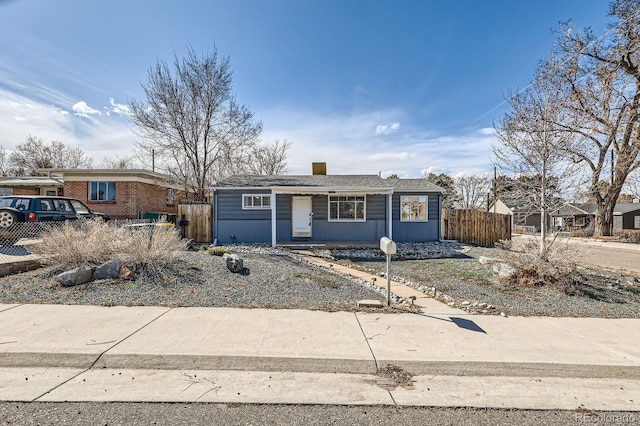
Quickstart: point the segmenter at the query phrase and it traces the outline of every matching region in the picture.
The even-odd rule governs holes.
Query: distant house
[[[553,229],[557,231],[569,231],[586,227],[595,220],[597,212],[597,208],[596,204],[577,204],[567,203],[561,208],[551,213]],[[632,229],[640,229],[640,203],[636,202],[632,203],[619,203],[614,206],[613,230]]]
[[[541,220],[541,215],[539,211],[535,211],[516,202],[508,200],[503,200],[499,198],[488,207],[488,212],[510,215],[512,218],[512,228],[515,232],[521,227],[537,232],[540,231],[542,221]]]
[[[383,179],[376,175],[334,175],[316,174],[312,175],[252,176],[234,176],[216,183],[213,187],[214,237],[219,243],[270,243],[273,247],[280,243],[296,241],[313,242],[375,242],[385,235],[399,242],[439,241],[440,237],[441,203],[442,189],[423,179]]]
[[[142,218],[145,212],[160,212],[173,215],[177,214],[177,206],[180,200],[187,198],[183,187],[170,176],[165,175],[142,169],[42,169],[38,171],[47,175],[47,177],[19,178],[12,179],[24,179],[32,184],[28,189],[35,194],[44,194],[56,190],[57,194],[79,199],[85,203],[91,208],[107,214],[114,219],[131,219]],[[26,187],[12,186],[12,192],[24,191]],[[15,184],[8,180],[0,183],[6,183]],[[52,182],[57,182],[55,187]]]

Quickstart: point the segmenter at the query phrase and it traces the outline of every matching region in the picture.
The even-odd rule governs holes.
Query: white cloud
[[[388,135],[395,132],[399,129],[400,125],[399,121],[388,125],[377,125],[376,128],[376,134],[379,134]]]
[[[381,153],[372,154],[367,156],[365,160],[372,161],[405,161],[416,156],[418,154],[406,152],[379,152]]]
[[[86,120],[48,103],[40,103],[26,97],[0,88],[0,145],[6,150],[11,150],[24,141],[28,135],[39,137],[46,141],[58,140],[66,144],[82,149],[87,155],[93,159],[94,164],[99,164],[105,156],[111,157],[128,155],[132,153],[134,136],[131,130],[129,121],[118,117]],[[16,121],[15,117],[21,117],[22,121]]]
[[[85,101],[80,101],[73,104],[72,109],[75,115],[80,117],[89,118],[93,115],[101,115],[100,111],[89,107]]]
[[[105,106],[105,110],[107,110],[107,115],[110,115],[111,112],[123,116],[129,116],[130,114],[130,109],[128,105],[124,104],[116,103],[113,97],[109,99],[110,104],[110,108]]]
[[[404,113],[394,110],[377,111],[346,116],[320,115],[312,112],[279,110],[263,112],[262,120],[264,124],[263,140],[288,139],[292,144],[289,154],[288,164],[291,174],[311,174],[311,161],[326,161],[329,174],[380,174],[387,176],[392,173],[407,178],[421,177],[424,170],[452,175],[462,172],[476,174],[488,172],[491,167],[490,152],[496,137],[485,134],[479,129],[471,129],[467,133],[452,135],[436,135],[427,129],[407,124],[410,120]],[[403,119],[403,132],[390,134],[384,138],[372,138],[370,129],[375,128],[381,117],[392,115]]]

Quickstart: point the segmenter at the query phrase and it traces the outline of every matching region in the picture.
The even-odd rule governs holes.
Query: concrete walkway
[[[438,303],[421,314],[331,313],[317,311],[214,308],[111,307],[48,305],[0,305],[0,401],[194,401],[260,403],[367,404],[575,409],[640,411],[640,320],[624,319],[531,318],[470,315]],[[391,364],[414,374],[411,383],[398,383],[375,373]]]

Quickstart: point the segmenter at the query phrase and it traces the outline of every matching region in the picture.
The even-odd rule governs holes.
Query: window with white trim
[[[243,203],[242,208],[246,210],[257,209],[271,209],[270,202],[270,195],[260,194],[243,194]]]
[[[401,210],[401,222],[426,222],[428,219],[428,196],[401,196],[400,200]]]
[[[640,229],[640,216],[634,216],[634,229]]]
[[[116,182],[89,182],[89,188],[88,201],[116,201]]]
[[[167,204],[171,205],[175,203],[175,190],[172,188],[167,188],[166,195],[166,204]]]
[[[366,219],[365,210],[366,200],[365,196],[350,196],[347,195],[343,196],[329,196],[329,221],[349,221],[353,222],[358,221],[365,221]]]

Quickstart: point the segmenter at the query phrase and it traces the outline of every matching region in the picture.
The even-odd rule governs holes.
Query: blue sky
[[[219,53],[229,56],[234,74],[234,89],[239,101],[249,107],[264,124],[263,140],[287,139],[292,142],[288,164],[292,174],[310,174],[312,161],[326,161],[329,174],[396,173],[402,177],[419,177],[424,171],[449,174],[482,173],[491,170],[492,125],[505,113],[504,94],[524,87],[531,81],[536,63],[551,52],[559,22],[571,21],[578,30],[590,25],[597,35],[606,32],[608,2],[603,0],[423,0],[419,1],[345,0],[153,0],[0,0],[0,144],[8,152],[31,135],[80,147],[99,165],[102,158],[133,155],[134,137],[124,106],[131,99],[144,99],[140,84],[146,80],[148,68],[159,59],[171,61],[174,53],[181,57],[189,44],[199,53],[211,52],[215,45]]]

